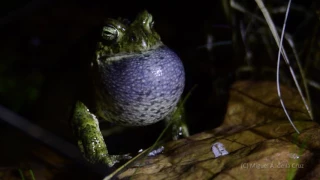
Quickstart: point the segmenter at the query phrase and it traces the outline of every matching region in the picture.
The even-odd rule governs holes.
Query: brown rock
[[[319,125],[315,122],[310,120],[302,102],[296,91],[286,87],[282,87],[283,99],[296,126],[302,134],[297,134],[287,119],[280,105],[276,90],[275,82],[249,82],[247,81],[234,84],[230,92],[230,99],[227,112],[223,124],[219,127],[210,131],[197,134],[187,138],[167,143],[163,153],[154,157],[147,157],[135,162],[126,170],[116,176],[120,179],[131,177],[133,179],[236,179],[268,179],[303,178],[314,179],[320,177],[318,171],[320,167],[317,164],[318,160],[315,151],[320,150],[320,130]]]

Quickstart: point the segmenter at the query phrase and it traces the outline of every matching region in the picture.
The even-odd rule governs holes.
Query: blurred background
[[[94,1],[80,0],[76,1],[48,0],[12,0],[0,2],[0,105],[58,137],[76,146],[76,142],[72,135],[69,122],[73,104],[78,99],[91,99],[88,72],[88,65],[93,56],[103,22],[107,18],[122,17],[132,21],[141,10],[148,10],[154,17],[156,31],[160,34],[162,41],[180,56],[185,66],[187,83],[184,94],[188,93],[193,86],[197,85],[186,105],[187,121],[192,134],[215,128],[222,122],[227,105],[229,87],[235,80],[275,80],[276,70],[277,47],[259,9],[254,1],[239,0],[203,1],[120,1],[98,0]],[[29,168],[34,169],[46,169],[45,174],[36,174],[52,180],[77,176],[90,178],[98,176],[90,170],[82,172],[78,170],[84,167],[75,165],[71,160],[63,157],[63,146],[54,148],[44,144],[42,138],[32,138],[26,133],[4,121],[0,122],[0,168],[5,169]],[[287,32],[295,46],[307,76],[315,110],[318,106],[319,92],[319,32],[318,1],[294,1],[287,24]],[[152,126],[130,129],[122,134],[107,138],[107,143],[111,153],[121,153],[136,152],[141,148],[146,148],[152,144],[163,129],[163,124],[159,123]],[[270,0],[265,2],[277,27],[282,28],[287,0]],[[294,87],[287,69],[283,62],[281,78],[283,83]],[[293,57],[292,50],[288,50],[289,57]],[[285,41],[284,46],[289,49],[289,44]],[[293,68],[297,68],[296,63],[292,61]],[[71,168],[68,172],[64,171],[66,167]],[[17,172],[12,172],[15,176],[19,177]]]

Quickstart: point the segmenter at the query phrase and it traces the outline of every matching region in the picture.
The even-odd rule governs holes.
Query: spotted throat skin
[[[98,101],[97,102],[98,115],[111,122],[129,126],[143,126],[151,124],[163,119],[174,110],[184,89],[185,79],[184,68],[178,56],[166,46],[162,45],[156,49],[141,53],[104,64],[102,63],[98,66],[94,67],[99,80],[96,84],[96,93]],[[106,101],[101,101],[102,98]]]

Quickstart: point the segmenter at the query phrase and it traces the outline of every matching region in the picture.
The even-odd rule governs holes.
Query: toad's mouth
[[[98,52],[96,55],[96,59],[98,62],[99,64],[99,61],[105,63],[116,61],[123,59],[134,57],[138,55],[147,55],[153,53],[153,51],[157,49],[166,46],[161,43],[158,43],[154,45],[153,46],[146,50],[139,51],[133,52],[121,52],[116,54],[106,55],[108,54],[103,54]]]

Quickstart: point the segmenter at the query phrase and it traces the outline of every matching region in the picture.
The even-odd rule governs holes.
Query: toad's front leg
[[[177,106],[174,111],[165,117],[165,121],[167,125],[171,125],[172,127],[171,131],[173,140],[177,140],[182,137],[188,137],[189,135],[189,131],[187,125],[185,121],[185,109],[184,109],[182,100],[180,100]]]
[[[78,145],[85,158],[92,163],[102,163],[107,165],[111,167],[116,163],[124,159],[130,159],[130,156],[126,155],[109,155],[108,151],[99,127],[99,123],[97,119],[94,114],[90,113],[88,108],[81,102],[77,101],[75,105],[74,111],[71,123],[73,131],[78,141]]]

